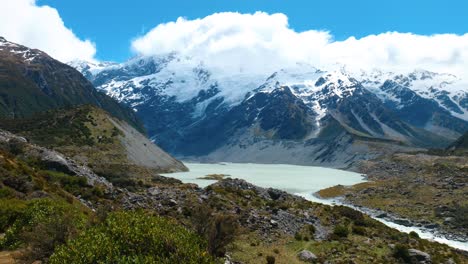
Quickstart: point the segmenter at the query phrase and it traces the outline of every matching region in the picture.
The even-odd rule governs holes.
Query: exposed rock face
[[[157,171],[166,172],[188,171],[188,170],[184,164],[171,156],[152,142],[149,139],[127,123],[111,118],[108,119],[122,132],[121,142],[125,149],[127,154],[128,160],[135,164],[145,167],[152,168]]]

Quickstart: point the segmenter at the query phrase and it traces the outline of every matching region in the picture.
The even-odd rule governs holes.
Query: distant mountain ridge
[[[164,56],[150,57],[137,57],[121,64],[94,65],[83,62],[72,62],[72,66],[85,70],[86,74],[98,89],[133,108],[144,122],[150,136],[164,148],[180,157],[206,161],[283,162],[299,164],[317,164],[331,166],[345,167],[360,159],[364,159],[386,151],[435,147],[444,147],[468,130],[468,92],[462,81],[452,75],[418,71],[406,74],[397,74],[374,71],[355,73],[341,69],[334,71],[323,71],[307,64],[301,64],[266,75],[256,73],[230,72],[206,67],[203,63],[174,54]]]

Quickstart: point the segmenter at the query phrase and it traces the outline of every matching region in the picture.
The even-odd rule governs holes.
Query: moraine
[[[166,176],[178,179],[185,183],[194,183],[201,187],[205,187],[215,182],[215,180],[200,179],[208,175],[218,174],[226,177],[243,179],[260,187],[281,189],[287,192],[301,196],[311,201],[329,205],[340,204],[340,201],[336,199],[331,200],[318,198],[314,195],[317,191],[340,184],[347,186],[352,185],[366,181],[365,175],[353,172],[335,169],[319,167],[278,164],[232,163],[183,163],[189,168],[189,172],[184,172],[165,174]],[[375,217],[376,214],[364,208],[356,208],[352,206],[355,209],[367,214],[379,221],[402,232],[408,233],[412,231],[416,232],[423,238],[436,241],[440,243],[446,244],[452,247],[468,251],[468,243],[448,239],[433,233],[426,229],[415,227],[408,227],[401,225]]]

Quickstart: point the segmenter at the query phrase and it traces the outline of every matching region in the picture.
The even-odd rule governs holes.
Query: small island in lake
[[[201,177],[196,178],[198,179],[211,180],[215,180],[217,181],[222,180],[226,177],[232,176],[228,174],[208,174],[208,175]]]

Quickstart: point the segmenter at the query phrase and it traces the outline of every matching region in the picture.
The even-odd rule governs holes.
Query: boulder
[[[432,263],[431,257],[428,253],[415,249],[409,249],[408,251],[410,256],[416,260],[419,262],[417,263],[426,264]]]
[[[314,263],[317,259],[316,255],[311,252],[307,250],[301,250],[297,255],[300,260],[306,262],[310,263]]]

